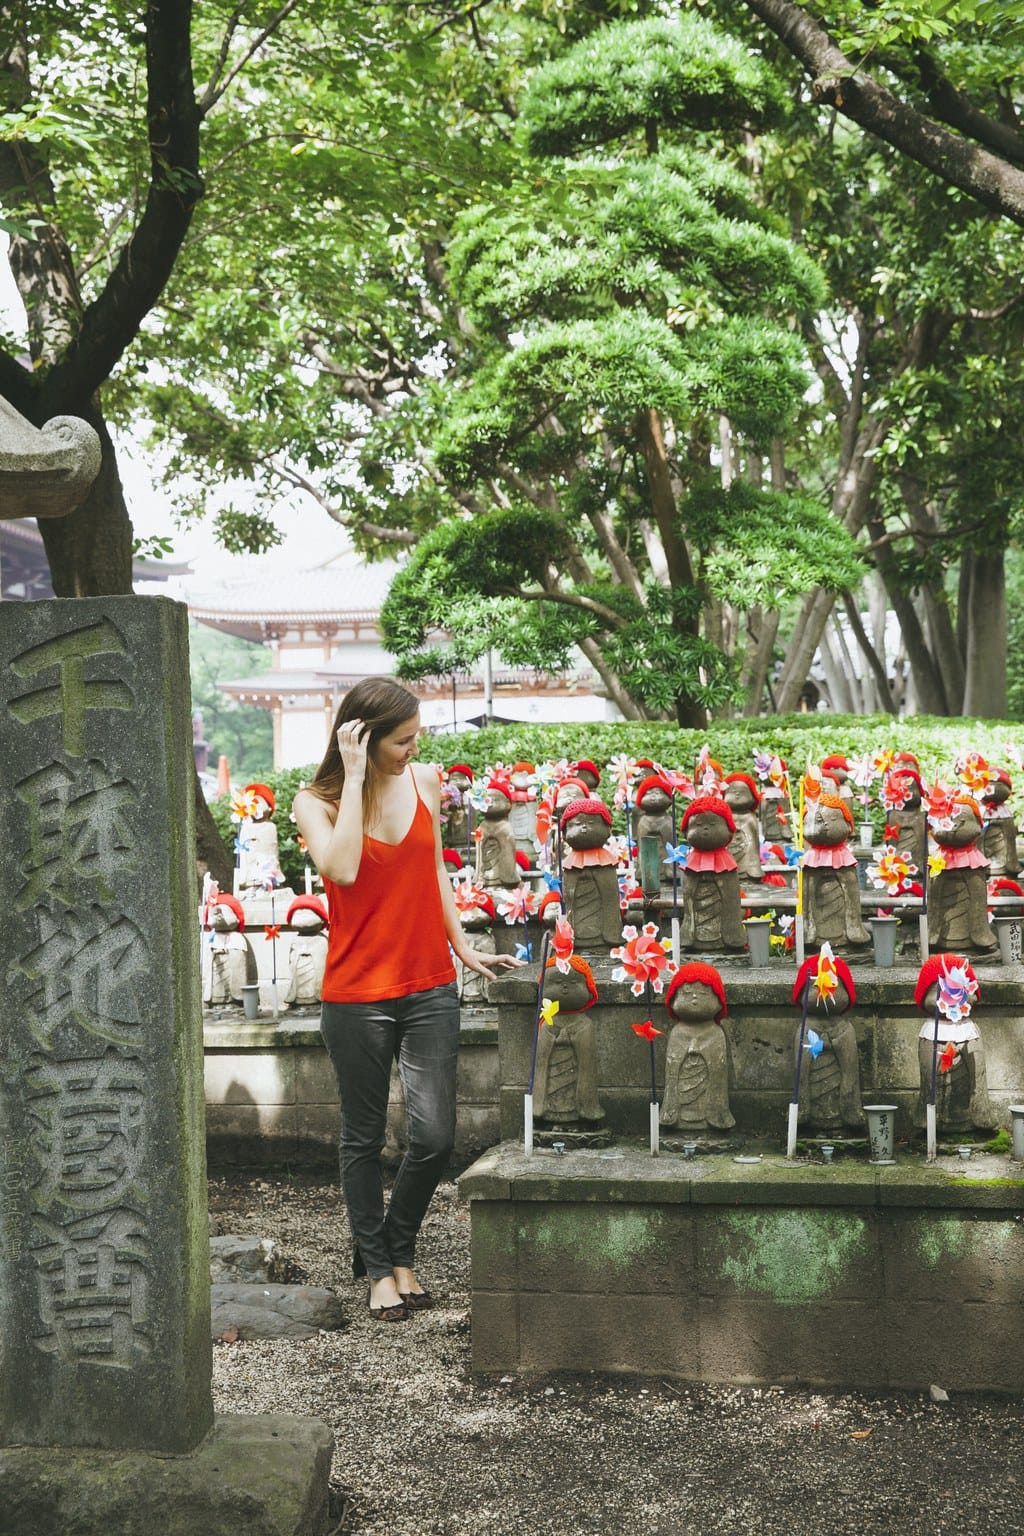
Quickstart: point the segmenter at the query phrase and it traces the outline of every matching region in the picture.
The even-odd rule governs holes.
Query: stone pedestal
[[[154,1536],[317,1536],[327,1528],[328,1481],[333,1447],[331,1432],[319,1421],[287,1415],[217,1415],[212,1430],[191,1455],[169,1457],[140,1452],[0,1448],[0,1504],[3,1536]]]

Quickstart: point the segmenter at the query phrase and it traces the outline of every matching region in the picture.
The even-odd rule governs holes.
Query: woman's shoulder
[[[336,819],[338,808],[336,801],[326,799],[308,785],[296,791],[292,804],[293,813],[297,816],[325,817],[333,823]]]
[[[410,764],[416,785],[421,794],[428,796],[433,800],[440,800],[440,782],[437,770],[432,764],[413,762]]]

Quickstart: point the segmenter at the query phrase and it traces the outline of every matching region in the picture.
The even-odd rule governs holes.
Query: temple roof
[[[261,573],[252,578],[207,592],[193,590],[188,601],[192,618],[239,633],[253,625],[268,626],[300,622],[315,623],[375,622],[399,565],[392,561],[363,564],[357,555],[348,552],[301,571],[275,570],[272,553],[263,559]]]

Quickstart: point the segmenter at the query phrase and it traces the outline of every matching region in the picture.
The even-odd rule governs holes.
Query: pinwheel
[[[656,993],[662,993],[666,977],[673,975],[677,966],[666,951],[665,941],[660,939],[655,923],[647,923],[639,932],[634,925],[625,925],[622,934],[625,944],[611,948],[610,957],[621,962],[612,973],[612,979],[618,981],[630,979],[632,995],[639,996],[649,984]]]

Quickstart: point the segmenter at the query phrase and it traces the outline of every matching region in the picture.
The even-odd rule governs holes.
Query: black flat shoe
[[[435,1304],[431,1293],[427,1291],[400,1293],[402,1301],[409,1311],[423,1311],[432,1309]]]
[[[404,1300],[394,1304],[375,1307],[368,1301],[368,1309],[371,1317],[374,1321],[388,1323],[396,1323],[407,1320],[411,1314]]]

